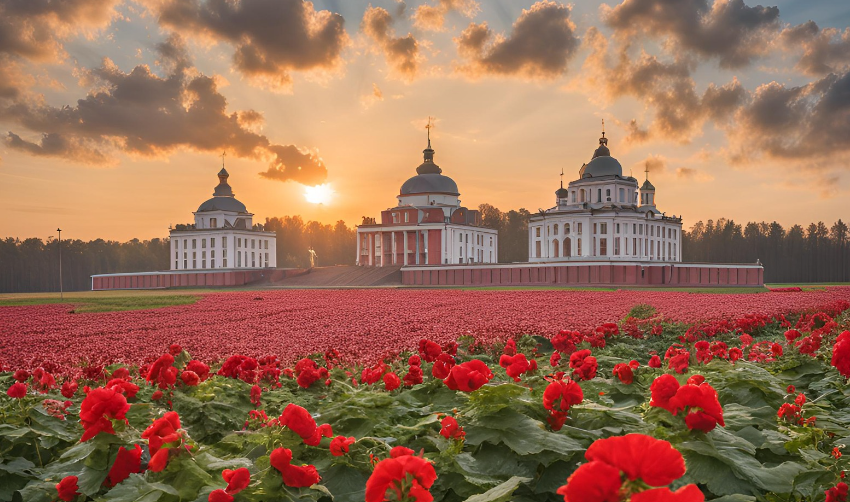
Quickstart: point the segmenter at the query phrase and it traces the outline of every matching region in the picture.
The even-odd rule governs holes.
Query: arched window
[[[553,235],[558,235],[559,233],[559,226],[557,223],[553,225]]]
[[[580,202],[583,203],[586,201],[585,189],[581,189],[580,192]]]
[[[610,189],[606,189],[606,201],[610,202],[611,200],[611,191]]]
[[[560,243],[558,239],[553,239],[552,244],[553,252],[552,257],[557,258],[559,257]]]
[[[571,251],[571,239],[568,237],[564,239],[563,244],[563,256],[566,257],[570,257],[572,256]]]
[[[565,226],[564,234],[566,235],[570,234],[570,224],[568,223],[566,223]]]

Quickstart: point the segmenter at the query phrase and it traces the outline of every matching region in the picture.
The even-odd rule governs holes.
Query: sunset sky
[[[260,223],[268,216],[298,215],[328,223],[343,219],[351,226],[393,205],[399,188],[421,162],[428,116],[436,117],[432,136],[436,163],[459,184],[462,203],[470,208],[486,202],[503,210],[551,208],[563,167],[565,185],[591,157],[604,119],[612,155],[641,180],[648,165],[661,211],[683,216],[686,229],[699,220],[729,217],[739,222],[775,220],[786,226],[850,218],[850,10],[847,0],[783,0],[761,6],[749,0],[644,0],[559,2],[515,0],[372,0],[325,0],[312,3],[295,0],[0,0],[0,236],[47,238],[62,226],[64,238],[124,240],[167,236],[169,224],[190,222],[198,205],[212,195],[223,150],[232,188]],[[335,193],[327,205],[305,200],[305,185],[328,184]]]

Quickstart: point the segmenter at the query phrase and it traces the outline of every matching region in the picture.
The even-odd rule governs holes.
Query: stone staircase
[[[395,286],[401,286],[401,266],[381,267],[335,266],[314,268],[303,274],[273,282],[270,286],[286,288],[329,288]]]

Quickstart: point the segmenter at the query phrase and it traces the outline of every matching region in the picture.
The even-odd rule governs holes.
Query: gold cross
[[[226,151],[223,151],[221,155],[222,161],[222,168],[224,168],[224,164],[226,153]]]

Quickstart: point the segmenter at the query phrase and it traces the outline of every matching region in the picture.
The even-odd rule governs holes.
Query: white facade
[[[170,231],[170,270],[256,269],[276,267],[276,233],[254,228],[252,220],[253,214],[248,212],[244,205],[235,198],[231,188],[227,183],[228,173],[222,168],[218,175],[220,181],[214,192],[214,197],[204,202],[194,214],[195,225],[180,225]]]
[[[531,216],[529,224],[529,262],[543,262],[573,260],[631,260],[681,262],[681,238],[682,222],[680,217],[667,216],[656,208],[655,188],[647,179],[639,188],[636,178],[622,176],[622,166],[610,155],[604,133],[591,161],[579,170],[580,178],[556,190],[556,206]]]

